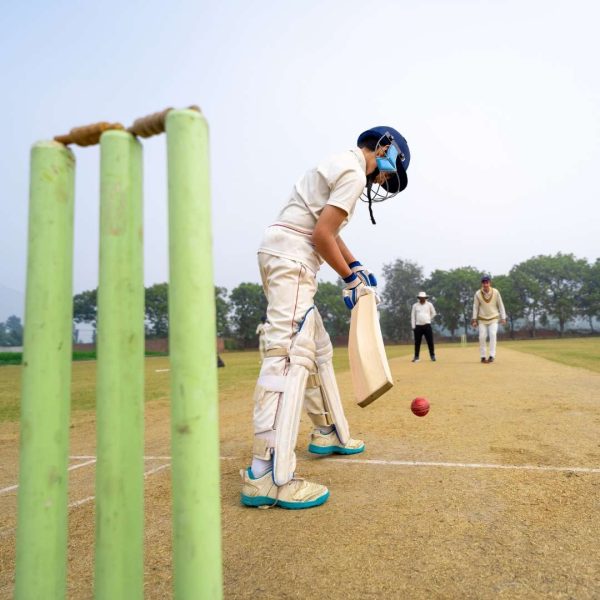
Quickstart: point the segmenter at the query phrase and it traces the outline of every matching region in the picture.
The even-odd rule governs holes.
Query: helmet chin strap
[[[369,213],[372,224],[376,225],[372,208],[372,197],[371,195],[372,181],[370,178],[367,185],[367,191],[368,203]]]
[[[392,198],[400,192],[389,193],[383,185],[377,183],[377,188],[374,190],[372,189],[376,179],[379,174],[379,170],[375,169],[371,174],[367,175],[367,182],[366,187],[360,198],[363,202],[368,202],[370,219],[373,225],[377,225],[374,216],[372,203],[379,202]],[[394,174],[398,177],[397,173]]]

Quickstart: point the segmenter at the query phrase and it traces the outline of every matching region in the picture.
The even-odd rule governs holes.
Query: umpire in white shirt
[[[414,355],[412,362],[419,362],[420,347],[423,335],[425,336],[427,343],[431,360],[436,361],[431,323],[432,319],[437,315],[433,304],[429,302],[427,294],[422,290],[417,296],[418,302],[413,304],[411,312],[411,326],[414,333],[414,340],[415,346]]]

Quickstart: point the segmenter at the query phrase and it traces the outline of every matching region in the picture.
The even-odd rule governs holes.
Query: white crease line
[[[329,460],[343,463],[373,465],[393,466],[461,468],[482,469],[516,470],[550,472],[568,472],[600,474],[600,468],[584,467],[563,467],[528,465],[506,465],[486,463],[464,463],[417,461],[382,460],[372,459],[348,459],[336,457]],[[70,456],[73,460],[90,458],[91,460],[72,466],[67,470],[72,470],[87,466],[96,462],[95,457],[87,456]],[[18,489],[18,484],[0,489],[0,496]],[[146,456],[144,460],[171,460],[171,456]],[[225,457],[221,456],[219,460],[238,460],[238,457]],[[162,465],[158,470],[165,468],[170,465]],[[146,473],[151,474],[158,471],[152,470]],[[299,462],[305,460],[316,460],[312,459],[298,459]]]
[[[169,369],[156,369],[155,372],[158,373],[164,372],[168,372],[171,370]]]
[[[2,495],[18,489],[18,485],[15,485],[0,489],[0,495]]]
[[[144,478],[146,478],[150,475],[152,475],[165,469],[170,467],[171,465],[170,463],[166,463],[168,464],[161,465],[144,473]]]
[[[68,471],[75,470],[96,463],[96,457],[92,455],[77,455],[68,457],[71,460],[84,460],[84,462],[69,466]],[[165,460],[170,461],[172,456],[144,456],[144,460],[150,461],[159,460]],[[19,486],[17,485],[13,485],[0,489],[0,496],[17,490]],[[222,460],[237,460],[237,457],[218,457]]]
[[[95,496],[90,496],[81,500],[75,501],[69,504],[69,508],[73,508],[81,506],[95,499]]]
[[[382,460],[372,459],[346,459],[337,457],[326,461],[333,462],[390,466],[427,467],[465,468],[482,469],[518,470],[552,472],[572,472],[600,474],[600,468],[582,467],[560,467],[529,465],[505,465],[486,463],[464,463],[417,461]],[[68,508],[74,508],[82,506],[94,500],[96,496],[90,496],[83,499],[70,503]],[[168,468],[172,465],[167,463],[144,472],[144,478]],[[73,470],[96,462],[95,458],[84,463],[71,466],[68,470]],[[0,495],[5,492],[17,489],[18,485],[0,490]],[[170,459],[172,457],[145,457],[146,460]],[[237,457],[220,457],[220,460],[237,460]],[[0,537],[7,535],[10,530],[1,530]],[[83,458],[74,456],[70,459]]]
[[[70,460],[75,460],[96,459],[96,456],[92,455],[76,455],[74,456],[69,456]],[[144,456],[144,460],[171,460],[171,456]]]
[[[517,470],[549,472],[568,472],[600,474],[600,468],[584,467],[562,467],[531,465],[506,465],[487,463],[464,463],[417,461],[382,460],[372,459],[348,459],[336,457],[330,460],[342,463],[391,466],[459,468],[482,469]],[[96,463],[95,457],[89,456],[71,456],[71,460],[84,459],[91,459],[69,467],[69,471]],[[153,474],[170,466],[168,463],[144,473],[144,477]],[[18,489],[18,484],[0,489],[0,496]],[[171,460],[171,456],[145,456],[144,460]],[[237,460],[237,457],[225,457],[221,456],[219,460]],[[78,502],[86,502],[94,499],[94,495]],[[76,503],[68,506],[80,506]],[[300,461],[313,459],[297,459]]]
[[[68,508],[75,508],[80,507],[90,502],[95,500],[95,496],[94,495],[69,503]],[[149,470],[144,473],[144,478],[148,478],[147,477],[163,470],[170,467],[170,463],[153,468]],[[7,534],[15,531],[14,527],[1,532],[3,538]]]
[[[68,466],[68,471],[76,470],[76,469],[87,466],[96,462],[96,457],[85,457],[91,459],[85,462],[74,465]],[[0,489],[0,495],[13,491],[17,490],[19,486],[18,485],[14,485],[4,488]],[[72,459],[75,459],[79,457],[69,457]],[[80,457],[78,458],[83,459],[84,457]]]
[[[357,459],[333,458],[334,462],[394,466],[431,467],[464,468],[481,469],[493,469],[516,470],[556,472],[565,472],[600,473],[600,468],[584,467],[563,467],[528,465],[508,465],[481,463],[462,463],[440,462],[416,461],[383,460],[369,459]]]
[[[69,508],[76,508],[84,505],[90,502],[95,500],[95,496],[93,495],[77,501],[75,501],[69,504]],[[160,465],[160,466],[149,470],[144,473],[144,478],[145,478],[169,467],[170,467],[170,463],[164,465]]]
[[[89,457],[90,460],[88,460],[85,462],[70,466],[68,469],[69,471],[73,470],[93,464],[96,462],[96,457]]]
[[[155,456],[151,455],[149,456],[144,456],[144,460],[165,460],[169,461],[173,459],[170,455],[160,456]],[[70,459],[73,460],[96,459],[96,457],[92,455],[79,455],[77,456],[70,456]],[[235,457],[219,456],[220,460],[238,460],[240,457]]]

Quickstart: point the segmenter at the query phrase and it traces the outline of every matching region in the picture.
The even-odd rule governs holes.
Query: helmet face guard
[[[376,156],[377,169],[367,177],[367,185],[360,199],[369,203],[369,210],[372,223],[375,224],[372,209],[372,202],[380,202],[390,199],[406,188],[408,182],[406,173],[410,160],[410,152],[405,138],[393,128],[387,127],[376,127],[362,133],[358,139],[358,144],[369,138],[378,140],[374,151],[378,153],[385,148],[383,156]]]
[[[376,158],[377,167],[380,172],[388,173],[389,172],[397,172],[396,160],[400,152],[397,146],[393,143],[388,146],[388,147],[384,156]],[[380,145],[378,142],[378,146]]]

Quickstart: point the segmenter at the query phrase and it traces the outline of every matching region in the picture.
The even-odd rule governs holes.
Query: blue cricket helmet
[[[410,162],[410,151],[406,140],[396,129],[386,126],[377,126],[365,131],[359,135],[357,142],[359,146],[368,139],[376,140],[378,144],[383,146],[394,145],[398,151],[398,155],[396,159],[396,167],[397,177],[391,177],[382,184],[388,194],[394,195],[404,190],[407,186],[408,181],[406,172]]]

